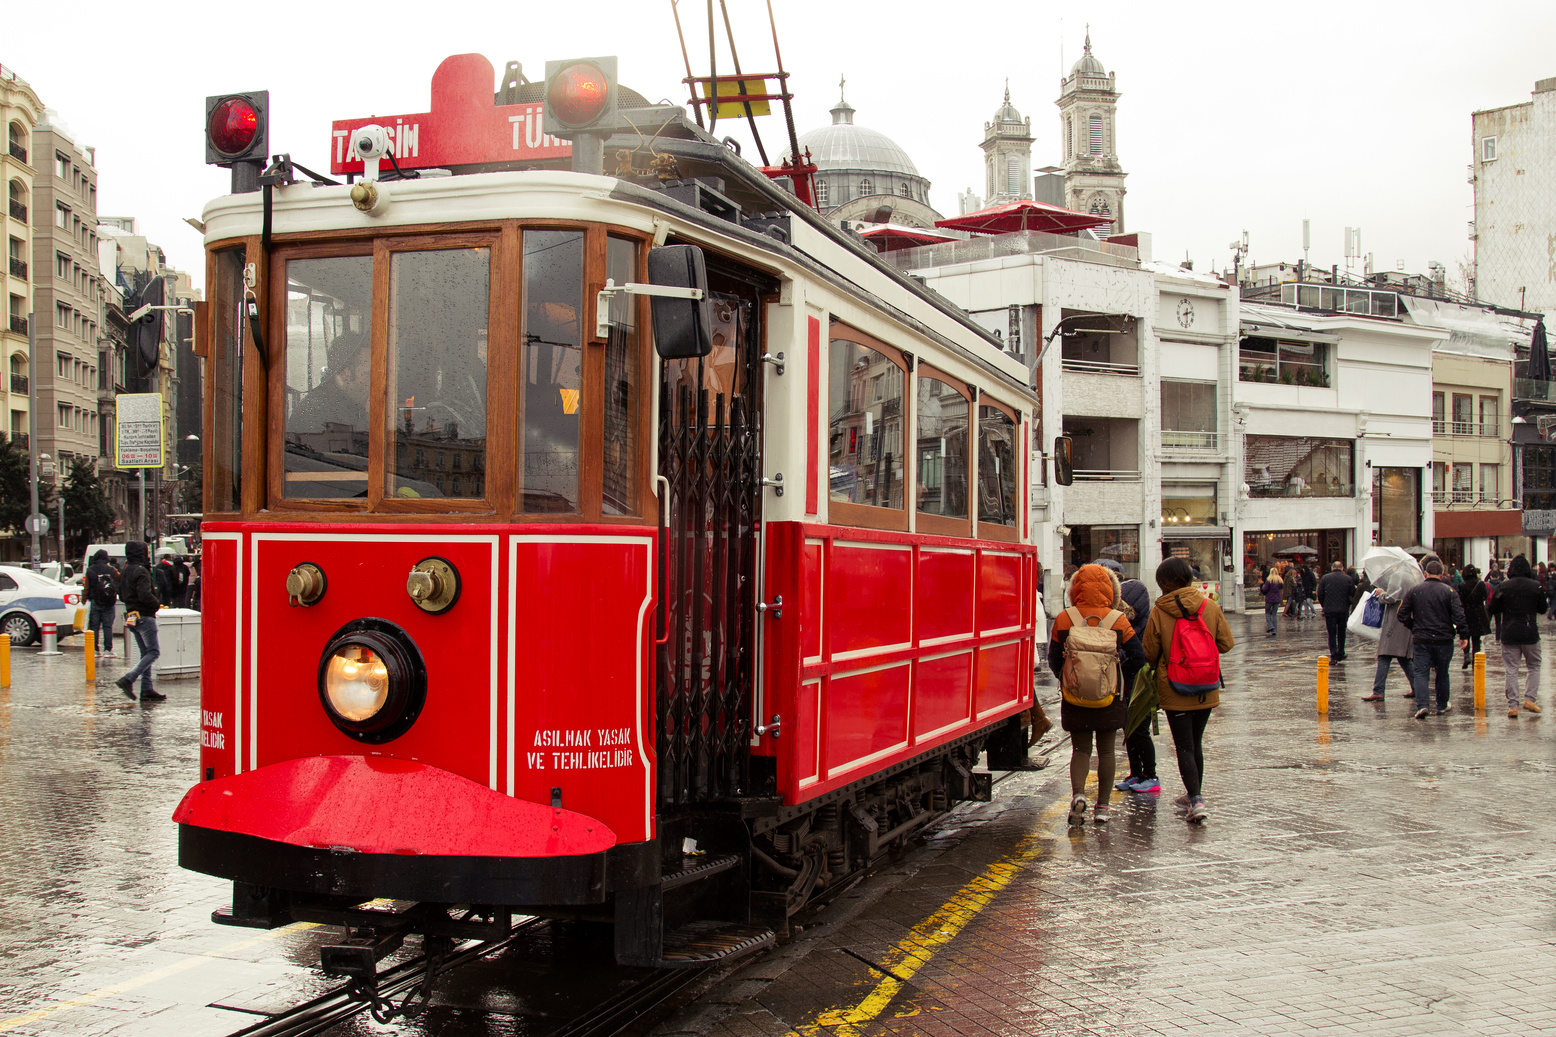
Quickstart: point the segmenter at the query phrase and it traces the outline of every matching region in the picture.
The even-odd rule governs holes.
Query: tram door
[[[755,616],[762,493],[762,443],[761,286],[715,266],[712,256],[708,263],[713,316],[713,350],[704,358],[662,362],[659,417],[659,474],[668,486],[668,505],[661,516],[657,678],[659,791],[662,804],[694,804],[741,794],[749,785],[749,739],[757,653]]]

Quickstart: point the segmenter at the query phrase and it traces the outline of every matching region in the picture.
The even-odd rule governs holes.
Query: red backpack
[[[1179,617],[1175,622],[1168,651],[1167,676],[1169,686],[1178,693],[1188,695],[1205,695],[1221,686],[1220,653],[1214,637],[1202,618],[1204,604],[1193,615]]]

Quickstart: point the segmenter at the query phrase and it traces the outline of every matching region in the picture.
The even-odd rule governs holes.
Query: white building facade
[[[1475,297],[1483,301],[1551,316],[1556,313],[1556,79],[1538,80],[1529,102],[1472,113],[1473,160],[1470,169],[1474,193],[1474,219],[1470,232],[1474,245]]]

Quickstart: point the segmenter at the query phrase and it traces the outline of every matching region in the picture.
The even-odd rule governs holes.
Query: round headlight
[[[329,640],[319,664],[318,689],[326,713],[342,732],[363,742],[385,743],[405,733],[418,716],[425,699],[426,673],[422,658],[414,643],[401,628],[384,620],[369,618],[354,621],[342,628]]]

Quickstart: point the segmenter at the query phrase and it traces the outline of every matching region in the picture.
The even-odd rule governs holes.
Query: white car
[[[0,566],[0,633],[10,635],[12,646],[26,645],[39,640],[42,622],[55,622],[60,640],[72,635],[77,612],[82,606],[82,596],[79,588],[70,586],[17,566]]]

